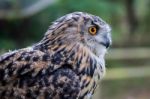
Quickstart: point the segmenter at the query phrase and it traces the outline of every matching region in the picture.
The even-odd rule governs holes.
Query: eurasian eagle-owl
[[[98,83],[98,82],[103,76],[105,72],[105,63],[104,58],[107,48],[110,46],[111,42],[110,26],[107,23],[97,16],[82,12],[73,12],[75,13],[68,14],[54,21],[45,34],[42,40],[35,44],[26,48],[21,49],[6,53],[0,56],[0,98],[3,99],[10,99],[8,98],[15,99],[76,99],[91,98]]]

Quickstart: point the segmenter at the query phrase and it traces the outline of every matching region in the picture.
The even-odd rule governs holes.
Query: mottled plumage
[[[100,18],[96,16],[87,13],[79,12],[73,12],[75,13],[68,14],[62,17],[57,20],[50,26],[42,40],[32,46],[26,48],[13,51],[0,56],[0,99],[50,99],[86,99],[91,98],[98,83],[98,82],[103,76],[105,72],[105,67],[104,56],[108,47],[111,43],[110,29],[109,25]]]

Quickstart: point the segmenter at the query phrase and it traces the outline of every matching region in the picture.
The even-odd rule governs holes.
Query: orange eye
[[[97,31],[97,28],[93,26],[91,27],[89,27],[89,33],[92,35],[96,35]]]

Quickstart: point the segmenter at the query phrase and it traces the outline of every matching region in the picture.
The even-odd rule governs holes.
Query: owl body
[[[39,42],[30,47],[10,52],[5,54],[0,57],[0,98],[5,99],[13,98],[14,99],[18,98],[21,99],[86,99],[91,98],[98,83],[98,82],[103,76],[105,72],[105,65],[104,56],[109,43],[111,42],[109,35],[106,32],[110,31],[106,23],[102,21],[101,23],[100,19],[92,15],[85,13],[79,12],[75,12],[60,18],[53,23],[48,30],[45,35],[43,39]],[[89,31],[87,27],[91,27],[92,21],[93,21],[98,25],[103,24],[107,26],[98,31],[101,32],[105,30],[106,35],[101,34],[100,38],[90,39],[95,36],[93,34],[88,34]],[[97,28],[92,28],[91,31],[92,32]],[[98,39],[98,42],[95,41]]]

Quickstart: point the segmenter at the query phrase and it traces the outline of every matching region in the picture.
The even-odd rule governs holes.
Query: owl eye
[[[96,35],[97,31],[97,28],[94,26],[88,28],[90,29],[88,30],[91,35]]]

